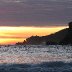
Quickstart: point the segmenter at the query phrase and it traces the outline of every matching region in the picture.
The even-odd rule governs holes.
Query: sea
[[[1,45],[0,48],[0,72],[72,72],[72,46],[70,45]]]

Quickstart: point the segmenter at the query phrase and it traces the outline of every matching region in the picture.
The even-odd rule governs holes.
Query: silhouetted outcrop
[[[46,45],[57,45],[57,43],[52,41],[48,41],[47,40]]]
[[[34,45],[32,44],[36,45],[40,44],[51,45],[55,45],[60,43],[60,41],[62,41],[65,37],[67,35],[68,29],[67,27],[66,29],[64,29],[53,34],[45,36],[40,36],[42,37],[36,36],[32,36],[26,39],[27,44],[29,44]],[[63,35],[63,36],[62,37],[62,35]]]
[[[27,44],[25,40],[23,42],[19,42],[15,44],[17,45],[23,45]]]
[[[37,45],[41,44],[48,45],[54,45],[58,44],[64,39],[68,32],[68,28],[64,29],[53,34],[45,36],[40,36],[42,37],[38,36],[32,36],[26,39],[26,41],[24,40],[23,42],[19,42],[15,44],[17,45],[27,45],[25,44],[30,45],[30,44],[33,45]]]
[[[57,32],[53,34],[45,36],[40,36],[42,37],[38,36],[32,36],[26,39],[27,40],[21,43],[19,42],[15,44],[19,45],[21,44],[22,45],[26,44],[37,45],[41,44],[50,45],[54,45],[58,44],[63,45],[72,44],[72,22],[69,23],[69,28],[64,29]]]
[[[43,39],[41,37],[37,36],[32,36],[26,39],[27,44],[32,44],[37,45],[42,43],[43,41]]]
[[[55,45],[60,43],[60,41],[62,41],[67,34],[68,30],[68,28],[61,30],[53,34],[46,36],[46,45],[50,45],[47,43],[51,42],[51,45]]]
[[[67,44],[71,44],[72,46],[72,22],[70,22],[69,25],[68,32],[64,39],[60,42],[60,44],[67,45]]]
[[[72,31],[72,22],[70,22],[69,25],[69,29],[71,29]]]

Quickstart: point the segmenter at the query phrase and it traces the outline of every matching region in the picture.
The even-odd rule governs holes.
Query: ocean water
[[[57,45],[51,45],[47,46],[43,45],[17,45],[19,46],[15,45],[10,45],[12,46],[0,46],[0,72],[72,72],[72,46],[66,45],[67,46]]]

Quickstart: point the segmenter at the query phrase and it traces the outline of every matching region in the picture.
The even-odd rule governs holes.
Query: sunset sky
[[[52,33],[56,32],[67,27],[68,21],[69,23],[72,19],[72,0],[0,0],[0,44],[13,44],[19,41],[21,41],[21,42],[25,39],[33,35],[40,35],[38,36],[48,35]]]
[[[49,35],[50,34],[58,31],[66,27],[46,27],[48,28],[44,27],[39,28],[41,27],[0,27],[0,44],[15,44],[17,42],[22,42],[27,38],[31,36],[37,36],[35,35],[42,36]]]

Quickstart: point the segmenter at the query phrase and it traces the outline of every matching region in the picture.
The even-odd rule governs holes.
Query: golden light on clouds
[[[27,38],[31,36],[36,36],[34,35],[43,36],[48,35],[52,33],[56,32],[62,29],[66,28],[66,26],[54,27],[10,27],[4,26],[6,27],[2,26],[0,28],[0,44],[15,44],[17,42],[21,42]]]

